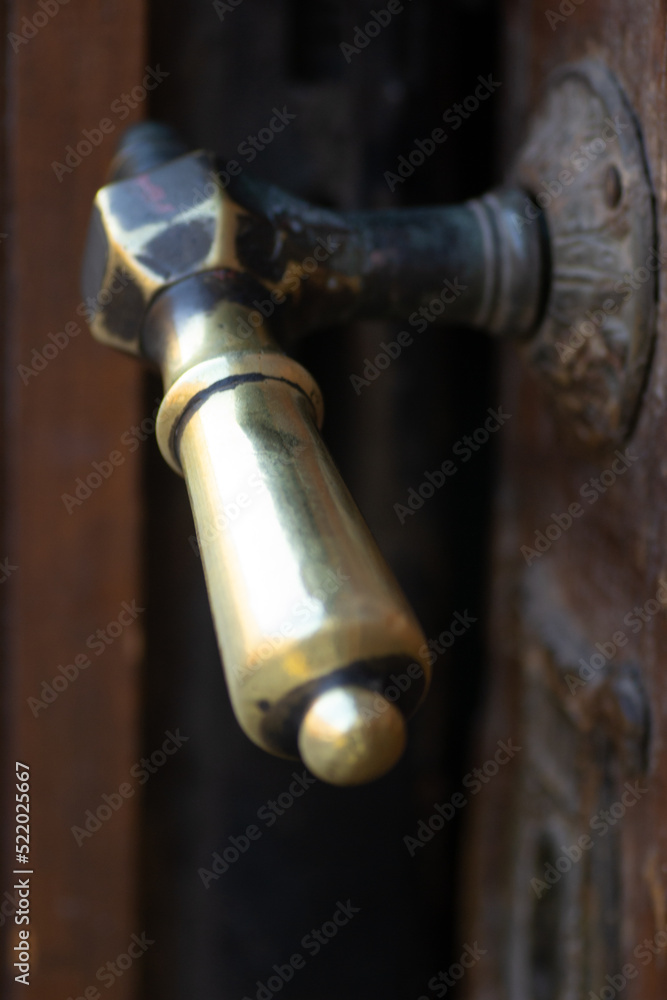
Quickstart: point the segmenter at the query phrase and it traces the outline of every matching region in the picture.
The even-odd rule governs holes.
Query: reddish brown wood
[[[523,1000],[510,986],[518,962],[510,944],[518,900],[530,907],[535,901],[525,878],[520,892],[510,884],[523,861],[516,856],[522,833],[522,776],[542,753],[558,768],[574,755],[572,800],[581,803],[574,824],[584,833],[597,807],[594,792],[607,774],[612,788],[622,788],[627,772],[615,743],[619,725],[607,723],[601,706],[592,706],[588,732],[563,741],[564,728],[549,729],[551,704],[561,716],[567,693],[561,683],[542,701],[534,702],[534,688],[543,689],[554,649],[544,635],[552,625],[563,635],[584,637],[592,652],[620,628],[629,636],[621,658],[638,663],[651,712],[648,769],[642,780],[649,790],[617,825],[616,855],[598,841],[590,854],[592,870],[583,913],[575,901],[565,902],[563,912],[576,923],[578,944],[589,957],[594,972],[586,988],[598,993],[625,963],[634,963],[640,973],[622,989],[627,1000],[657,1000],[666,994],[667,949],[644,965],[634,949],[666,928],[667,858],[667,698],[664,651],[667,647],[667,614],[663,608],[635,634],[622,620],[631,609],[654,597],[665,577],[667,543],[665,442],[667,438],[667,409],[664,386],[667,375],[667,300],[661,288],[656,351],[638,425],[630,443],[639,460],[595,505],[584,504],[586,514],[529,568],[519,552],[552,517],[580,498],[580,486],[609,466],[613,454],[589,452],[576,443],[540,388],[512,351],[506,353],[502,402],[514,416],[505,442],[503,476],[497,509],[495,543],[495,609],[489,637],[493,679],[480,755],[489,756],[497,738],[513,737],[524,748],[515,768],[506,768],[479,798],[471,821],[465,898],[467,936],[478,939],[490,954],[467,977],[468,995],[478,1000]],[[502,137],[508,160],[547,74],[560,64],[586,56],[601,57],[617,73],[638,114],[657,197],[660,243],[664,246],[667,151],[665,147],[666,8],[656,0],[589,0],[576,6],[513,0],[506,3],[506,125]],[[599,922],[607,918],[617,926],[616,968],[605,957]],[[604,910],[605,892],[618,879],[619,919]],[[564,5],[574,11],[552,28],[544,10],[559,11]],[[579,871],[563,876],[562,887],[571,886]],[[542,584],[548,573],[552,590],[545,596]],[[565,969],[571,960],[562,954],[558,960]],[[543,997],[575,996],[555,991]],[[554,817],[545,813],[541,819],[547,825]]]
[[[15,758],[30,765],[32,818],[31,841],[32,882],[30,932],[32,963],[29,994],[35,997],[78,997],[93,983],[106,992],[95,971],[127,949],[132,932],[143,932],[135,909],[136,795],[79,847],[70,830],[122,783],[138,756],[138,668],[142,647],[141,615],[100,657],[85,646],[88,636],[118,618],[122,602],[140,598],[139,454],[130,455],[119,439],[140,417],[138,366],[93,344],[80,313],[79,273],[92,196],[102,180],[122,124],[111,103],[142,80],[145,65],[144,4],[135,0],[79,0],[61,8],[17,51],[3,38],[7,110],[3,138],[4,265],[3,356],[3,556],[19,567],[2,586],[5,628],[3,679],[7,733],[1,777],[8,786],[4,826],[5,842],[0,891],[11,888],[13,863],[12,778]],[[27,701],[79,653],[89,653],[91,665],[36,718]],[[68,513],[62,498],[116,448],[125,460],[83,503]],[[107,116],[116,126],[59,182],[51,166]],[[17,370],[71,322],[81,331],[26,385]],[[26,0],[16,0],[4,31],[19,34],[41,9]],[[116,980],[113,996],[119,999],[133,995],[137,967]],[[27,995],[6,959],[4,997]],[[8,920],[5,952],[8,957],[17,929]]]

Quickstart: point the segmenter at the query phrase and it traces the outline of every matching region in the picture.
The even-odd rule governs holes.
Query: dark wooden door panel
[[[3,66],[5,116],[2,127],[3,333],[2,423],[3,427],[2,552],[16,568],[2,585],[3,645],[3,731],[4,843],[1,884],[5,896],[4,997],[76,998],[93,985],[106,992],[97,970],[127,950],[132,932],[142,933],[136,910],[135,878],[137,795],[112,814],[91,836],[76,836],[71,827],[85,828],[88,809],[94,814],[123,781],[139,756],[137,670],[142,648],[142,621],[123,613],[123,602],[141,601],[139,455],[122,446],[121,435],[141,419],[138,369],[94,344],[87,332],[79,287],[79,273],[92,196],[102,181],[121,123],[123,94],[141,83],[145,67],[143,3],[132,0],[81,0],[63,5],[19,1],[5,7]],[[29,923],[30,987],[16,982],[13,949],[19,929],[12,917],[14,891],[14,760],[30,768],[30,900]],[[131,997],[136,973],[132,969],[114,982],[114,997]],[[109,455],[120,448],[123,463],[111,467]],[[125,106],[125,119],[142,114],[139,102],[133,110]]]
[[[514,417],[504,443],[502,481],[496,510],[494,612],[489,635],[492,671],[483,753],[509,734],[522,748],[513,770],[505,769],[476,804],[467,869],[467,934],[482,941],[490,954],[466,978],[469,997],[556,1000],[593,996],[658,999],[667,989],[667,839],[665,730],[667,706],[664,663],[667,634],[664,594],[666,541],[665,446],[667,424],[664,385],[666,371],[665,300],[661,282],[656,349],[637,427],[622,451],[629,459],[624,475],[609,476],[615,462],[614,447],[592,451],[581,445],[513,351],[505,356],[502,400]],[[504,154],[510,161],[548,73],[562,64],[587,56],[601,59],[616,73],[638,116],[655,191],[660,246],[665,239],[665,5],[618,0],[546,5],[518,0],[506,3]],[[534,558],[527,551],[559,516],[562,531],[552,528]],[[569,526],[562,514],[577,500],[584,510]]]

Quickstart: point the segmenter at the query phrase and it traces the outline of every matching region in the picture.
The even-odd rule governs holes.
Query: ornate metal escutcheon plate
[[[550,79],[544,99],[532,120],[527,140],[519,155],[513,179],[530,192],[540,209],[528,202],[518,226],[546,224],[551,244],[551,280],[542,323],[525,350],[531,366],[546,381],[580,437],[594,445],[623,441],[632,432],[653,343],[659,250],[657,244],[654,199],[640,131],[631,106],[612,73],[598,61],[586,60],[561,69]]]

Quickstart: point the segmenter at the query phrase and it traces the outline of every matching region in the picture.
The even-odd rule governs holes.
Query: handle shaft
[[[322,409],[318,389],[310,375],[278,349],[263,326],[240,345],[237,319],[248,315],[245,307],[226,298],[211,299],[213,278],[206,287],[196,278],[196,289],[176,286],[160,298],[148,318],[146,347],[162,356],[167,391],[158,418],[158,439],[165,456],[186,478],[229,692],[240,725],[257,744],[277,754],[302,757],[323,778],[347,784],[375,777],[394,763],[404,743],[404,718],[412,712],[425,692],[429,675],[424,636],[317,432]],[[172,341],[178,330],[188,330],[177,351]],[[392,675],[405,678],[399,686],[392,684]]]

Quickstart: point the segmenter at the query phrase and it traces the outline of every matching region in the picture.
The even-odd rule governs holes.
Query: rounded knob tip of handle
[[[375,691],[356,686],[344,686],[331,689],[318,696],[309,707],[302,721],[298,738],[298,745],[303,762],[315,776],[331,784],[346,786],[365,783],[380,777],[392,768],[404,751],[406,740],[406,722],[399,709]]]

